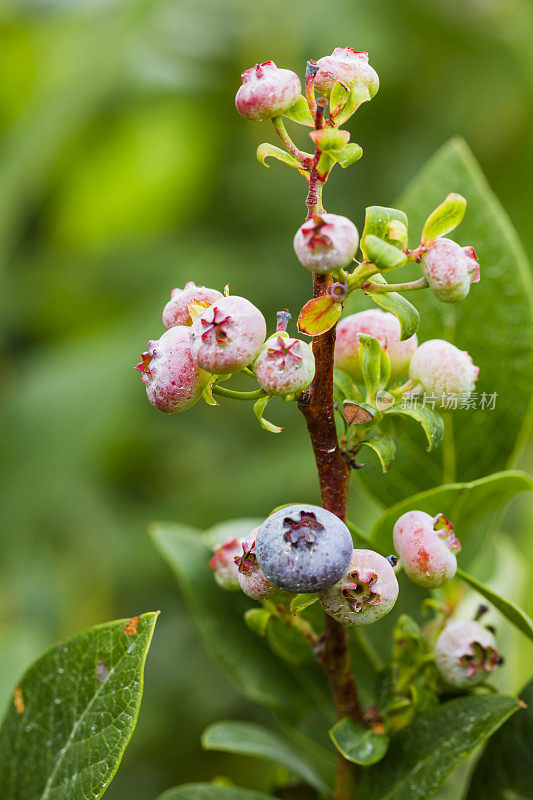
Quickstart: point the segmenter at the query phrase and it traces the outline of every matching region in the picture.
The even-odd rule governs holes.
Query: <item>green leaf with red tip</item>
[[[395,292],[378,292],[374,293],[368,292],[367,293],[375,303],[385,310],[391,312],[398,318],[401,328],[401,334],[400,339],[405,340],[409,338],[417,331],[420,320],[420,316],[418,310],[407,300],[401,295]],[[372,277],[372,282],[377,283],[386,284],[385,278],[378,274]]]
[[[357,162],[363,156],[363,150],[361,146],[355,143],[349,143],[339,152],[331,152],[330,155],[342,168],[346,168]]]
[[[465,572],[462,569],[458,568],[456,573],[459,578],[484,597],[504,616],[518,629],[530,639],[533,640],[533,620],[520,608],[514,603],[506,599]]]
[[[364,239],[364,247],[367,260],[373,263],[382,271],[389,271],[403,266],[407,261],[407,257],[402,250],[371,234]]]
[[[293,106],[283,113],[283,116],[299,124],[310,127],[314,127],[314,121],[309,108],[308,103],[305,97],[301,95]]]
[[[427,218],[422,233],[421,242],[424,244],[438,237],[443,236],[453,231],[463,220],[466,208],[466,200],[462,195],[454,193],[450,193],[446,198]]]
[[[115,774],[135,727],[142,697],[144,668],[158,614],[151,612],[129,619],[119,620],[90,628],[53,646],[30,667],[16,688],[0,730],[0,797],[4,800],[61,800],[68,797],[77,800],[98,800],[104,793]]]
[[[256,153],[258,161],[264,166],[268,168],[270,165],[266,163],[266,159],[270,157],[275,158],[291,167],[301,170],[303,164],[287,152],[272,144],[268,143],[262,143],[257,149]]]
[[[427,451],[429,452],[441,444],[444,434],[444,423],[442,417],[435,411],[429,407],[413,403],[412,406],[406,403],[405,405],[398,405],[385,411],[385,415],[390,416],[396,415],[410,417],[420,424],[426,436],[427,442]]]
[[[262,428],[271,433],[280,433],[285,429],[275,425],[264,418],[263,414],[267,404],[272,399],[270,395],[259,399],[254,405],[254,412]]]
[[[305,304],[300,313],[298,320],[298,329],[303,333],[312,337],[320,335],[331,329],[337,322],[342,312],[342,303],[336,301],[329,295],[325,295],[320,297],[312,299]]]
[[[396,443],[392,437],[383,435],[379,435],[366,440],[362,444],[370,448],[376,453],[384,473],[390,468],[396,454]]]
[[[361,238],[361,249],[366,261],[371,260],[366,249],[365,240],[370,236],[374,236],[383,241],[396,247],[401,248],[407,246],[407,232],[408,220],[407,216],[403,211],[393,208],[378,206],[371,206],[366,208],[365,217],[365,223]]]
[[[314,142],[315,146],[320,152],[339,153],[348,145],[350,135],[348,131],[336,129],[338,128],[325,127],[321,129],[309,132],[309,135]]]
[[[385,756],[389,743],[389,737],[384,733],[378,733],[355,722],[348,717],[344,717],[335,724],[329,731],[330,737],[338,751],[350,762],[363,766],[369,766],[378,762]]]

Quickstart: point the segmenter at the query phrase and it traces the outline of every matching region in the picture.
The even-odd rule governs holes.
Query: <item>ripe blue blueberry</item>
[[[293,505],[277,511],[265,520],[256,535],[256,556],[259,565],[270,581],[280,588],[293,593],[311,593],[320,591],[336,583],[345,573],[350,563],[353,546],[351,535],[347,527],[338,517],[322,508],[312,505]]]

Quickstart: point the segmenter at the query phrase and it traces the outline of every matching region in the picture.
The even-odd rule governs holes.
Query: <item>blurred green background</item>
[[[217,409],[199,405],[185,416],[167,417],[150,408],[134,365],[147,340],[162,333],[160,313],[171,289],[190,279],[250,297],[271,320],[278,307],[288,306],[295,315],[309,295],[309,281],[292,255],[291,238],[304,216],[305,182],[276,163],[267,172],[254,156],[256,145],[273,137],[268,125],[250,124],[236,115],[233,98],[243,69],[269,58],[304,75],[305,61],[329,53],[337,44],[368,50],[381,79],[380,93],[351,121],[352,140],[362,144],[366,156],[354,169],[335,173],[328,187],[327,208],[361,222],[366,204],[389,204],[438,146],[455,133],[467,139],[531,254],[531,189],[533,166],[533,6],[529,0],[274,0],[265,3],[243,0],[5,0],[0,7],[0,229],[1,387],[0,698],[7,700],[19,672],[48,644],[93,623],[157,608],[163,611],[148,663],[145,699],[137,732],[107,796],[112,800],[150,800],[167,786],[229,773],[244,783],[251,766],[233,757],[201,753],[198,737],[205,724],[221,717],[260,718],[268,715],[242,700],[204,653],[179,598],[173,577],[147,539],[146,526],[154,519],[178,520],[202,528],[236,516],[261,516],[283,502],[319,497],[303,423],[294,407],[273,403],[268,417],[288,427],[280,438],[262,432],[250,410],[227,403]],[[523,497],[514,502],[506,522],[522,552],[533,557],[533,545],[526,539],[533,516],[533,502]],[[352,518],[363,523],[369,505],[352,490]],[[533,463],[532,443],[521,458],[525,469]]]

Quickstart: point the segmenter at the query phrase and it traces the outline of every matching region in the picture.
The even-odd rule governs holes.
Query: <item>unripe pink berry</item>
[[[422,259],[422,269],[432,292],[440,301],[448,303],[455,303],[465,298],[469,291],[471,283],[479,281],[479,265],[475,256],[475,252],[472,247],[463,248],[452,240],[445,238],[438,238],[428,244],[428,249]]]
[[[440,396],[452,394],[469,394],[473,391],[479,372],[479,368],[473,364],[472,359],[466,351],[462,351],[449,342],[438,339],[433,339],[422,343],[416,350],[411,359],[410,366],[410,376],[415,385],[420,384],[426,392]]]
[[[179,325],[189,326],[193,324],[189,311],[189,306],[193,304],[203,304],[208,306],[224,296],[217,290],[201,286],[197,286],[193,281],[188,281],[183,289],[176,288],[171,291],[171,298],[164,307],[163,314],[163,323],[167,329]]]
[[[176,413],[184,411],[196,403],[209,380],[209,374],[198,367],[192,357],[189,334],[190,328],[183,326],[175,326],[164,333],[159,340],[151,340],[148,344],[148,350],[142,354],[142,360],[136,367],[141,373],[149,401],[157,408],[165,413]]]
[[[371,98],[375,95],[379,87],[379,78],[376,72],[368,63],[368,53],[361,51],[357,51],[349,47],[337,47],[330,56],[323,57],[316,62],[318,67],[314,84],[317,90],[328,97],[334,85],[338,80],[351,88],[356,84],[361,84],[367,87]]]
[[[216,581],[222,588],[231,590],[240,588],[238,577],[238,567],[236,561],[236,557],[240,560],[243,551],[242,547],[244,540],[240,538],[229,537],[221,544],[216,545],[213,549],[214,554],[209,562],[209,567],[214,570],[214,576]]]
[[[440,673],[448,685],[460,689],[467,689],[483,681],[502,661],[496,649],[495,639],[492,632],[476,621],[468,620],[460,620],[448,624],[437,639],[434,652],[436,665]]]
[[[454,577],[457,568],[456,553],[460,551],[461,545],[454,533],[452,526],[442,513],[433,518],[425,512],[414,510],[402,515],[397,521],[393,530],[394,546],[401,560],[401,565],[408,576],[415,584],[428,588],[436,588],[442,586]]]
[[[323,274],[350,265],[356,253],[359,241],[358,231],[354,224],[346,217],[328,213],[317,214],[307,220],[298,230],[294,238],[294,249],[299,260],[309,270]]]
[[[320,593],[319,598],[324,610],[332,617],[342,624],[350,626],[362,626],[371,624],[387,614],[394,607],[399,591],[398,582],[391,563],[385,558],[374,551],[355,548],[347,574],[334,585]]]
[[[237,296],[227,296],[216,302],[203,312],[194,322],[190,329],[192,357],[198,366],[214,374],[226,374],[238,371],[249,364],[256,356],[265,340],[266,332],[266,322],[261,312],[247,299]]]
[[[283,335],[275,334],[267,340],[261,349],[254,363],[253,371],[262,389],[269,395],[285,395],[291,393],[300,393],[312,382],[315,371],[315,361],[311,347],[300,339],[292,338]]]
[[[238,112],[243,116],[252,120],[262,120],[282,114],[295,104],[301,93],[301,83],[297,74],[289,70],[278,68],[273,61],[267,61],[243,72],[242,77],[243,84],[238,90],[235,101]]]
[[[257,562],[255,551],[255,539],[260,527],[256,527],[242,544],[242,553],[235,558],[238,572],[238,581],[241,588],[244,593],[251,598],[259,600],[268,598],[280,590],[271,583],[259,566]]]
[[[364,333],[370,335],[379,340],[383,348],[388,354],[391,365],[391,380],[396,380],[406,373],[412,355],[416,350],[418,343],[416,333],[407,340],[400,341],[401,327],[397,318],[393,314],[376,309],[368,309],[345,317],[337,326],[335,353],[335,365],[352,376],[357,382],[361,382],[363,378],[359,357],[359,344],[358,333]]]

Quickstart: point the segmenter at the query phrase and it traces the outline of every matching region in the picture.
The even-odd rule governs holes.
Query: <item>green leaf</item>
[[[443,236],[452,231],[461,223],[464,217],[466,209],[466,202],[465,198],[458,194],[451,193],[446,198],[429,216],[426,221],[423,228],[421,240],[424,244],[438,237]]]
[[[259,636],[265,636],[268,623],[271,616],[271,612],[262,608],[253,608],[245,611],[244,618],[245,622],[250,629]]]
[[[386,472],[390,467],[395,458],[396,450],[396,445],[394,439],[388,436],[380,435],[366,440],[361,444],[367,446],[375,452],[380,462],[383,472]]]
[[[411,418],[420,424],[426,436],[427,442],[427,452],[437,447],[441,444],[444,433],[444,423],[440,415],[429,407],[415,404],[412,407],[406,404],[396,406],[383,413],[388,416],[403,416]]]
[[[289,166],[298,169],[302,169],[302,164],[290,154],[278,147],[269,143],[263,143],[258,146],[256,153],[258,161],[265,167],[269,167],[270,165],[266,163],[266,158],[271,157],[275,158]]]
[[[493,475],[474,482],[459,484],[449,484],[411,496],[388,509],[380,518],[375,525],[372,532],[372,538],[376,548],[383,553],[393,552],[392,530],[397,519],[409,510],[416,509],[427,512],[434,516],[438,513],[442,513],[452,522],[455,532],[461,541],[462,550],[459,556],[460,563],[467,564],[475,557],[479,550],[489,546],[502,514],[508,502],[519,493],[533,488],[533,482],[527,474],[519,471],[510,471]]]
[[[329,100],[329,111],[330,115],[334,120],[342,112],[350,95],[350,88],[345,84],[337,80],[332,88]]]
[[[361,146],[355,143],[350,143],[339,152],[331,152],[330,154],[333,159],[340,164],[341,168],[346,168],[357,162],[363,156],[363,150]]]
[[[271,396],[267,396],[261,398],[255,402],[253,407],[254,413],[263,429],[272,433],[279,433],[283,432],[284,428],[275,425],[267,420],[263,416],[267,403],[273,398]]]
[[[423,716],[391,738],[388,753],[380,763],[363,771],[359,791],[361,797],[376,800],[424,800],[432,795],[452,770],[462,762],[509,718],[519,707],[516,699],[510,696],[466,696],[444,703],[437,709]]]
[[[478,581],[458,567],[456,575],[460,578],[488,600],[504,616],[523,633],[530,639],[533,640],[533,622],[527,614],[514,603],[504,598],[500,595]]]
[[[364,766],[369,766],[378,762],[385,756],[389,742],[387,734],[379,734],[355,722],[351,719],[346,717],[338,721],[329,732],[330,736],[338,751],[349,761]]]
[[[281,764],[323,794],[332,795],[329,785],[333,777],[330,761],[320,762],[321,771],[319,771],[315,755],[309,757],[286,737],[258,724],[234,721],[222,721],[209,726],[202,736],[202,745],[204,749],[235,753],[261,758]],[[325,770],[329,780],[325,781],[323,774]]]
[[[302,95],[301,95],[293,106],[282,114],[293,121],[309,127],[314,127],[314,121],[310,112],[306,98]]]
[[[365,216],[365,223],[361,238],[361,249],[366,260],[371,260],[368,256],[365,244],[367,237],[371,235],[385,242],[401,247],[407,247],[407,233],[408,219],[406,214],[402,211],[397,209],[379,206],[371,206],[366,209]],[[400,223],[404,228],[392,227],[390,223]],[[396,238],[398,235],[398,230],[402,230],[401,239]]]
[[[392,313],[398,318],[401,328],[401,340],[409,339],[417,331],[420,321],[420,315],[417,309],[407,300],[400,294],[394,292],[380,293],[382,292],[375,293],[367,292],[375,303],[385,310]],[[385,284],[386,282],[379,274],[372,277],[372,282]]]
[[[368,235],[364,241],[366,256],[367,260],[375,264],[381,271],[392,270],[403,266],[407,260],[407,256],[398,248],[373,235]]]
[[[225,786],[212,783],[191,783],[166,790],[163,794],[159,796],[158,800],[274,800],[271,795],[267,795],[261,792],[232,786]]]
[[[301,332],[312,337],[320,335],[331,329],[337,322],[342,312],[342,303],[336,302],[329,294],[309,300],[303,307],[298,318],[298,327]]]
[[[3,800],[71,800],[97,800],[102,796],[117,770],[123,754],[135,727],[142,697],[144,665],[158,614],[154,612],[128,620],[120,620],[91,628],[54,646],[33,664],[17,686],[0,730],[0,795]]]
[[[318,601],[318,594],[296,594],[291,601],[290,606],[290,611],[294,614],[301,612]]]
[[[521,701],[528,707],[522,709],[491,737],[483,754],[477,764],[472,776],[466,800],[485,800],[490,797],[494,800],[516,800],[530,798],[532,794],[531,766],[533,762],[533,682],[530,682],[520,696]]]
[[[341,399],[360,400],[361,396],[359,389],[352,379],[350,375],[335,367],[333,376],[334,384],[334,389],[336,389]]]
[[[336,125],[339,126],[345,123],[349,118],[359,107],[363,103],[371,100],[371,96],[367,87],[361,84],[355,84],[352,88],[343,109],[336,119]]]
[[[359,333],[359,359],[367,393],[367,398],[374,398],[376,393],[380,386],[381,372],[382,349],[380,340],[364,333]]]
[[[198,531],[167,523],[152,526],[150,532],[157,548],[173,569],[189,609],[201,635],[205,647],[218,661],[234,685],[249,699],[272,708],[292,719],[298,719],[312,705],[318,710],[329,709],[330,705],[324,678],[318,665],[306,663],[305,676],[295,672],[273,654],[267,642],[243,625],[243,615],[249,609],[250,599],[242,594],[222,591],[216,584],[208,564],[211,552]]]
[[[266,635],[267,640],[273,652],[286,662],[293,665],[299,665],[311,658],[311,652],[308,644],[300,632],[293,627],[286,624],[274,615],[272,615],[267,624]]]
[[[418,333],[419,341],[435,338],[445,338],[469,353],[480,370],[474,396],[475,408],[460,408],[452,412],[448,465],[455,458],[455,472],[443,477],[443,450],[424,454],[422,436],[414,434],[407,446],[400,447],[394,468],[384,477],[378,468],[370,466],[358,474],[379,499],[388,504],[445,482],[475,480],[491,473],[507,469],[515,463],[530,424],[531,389],[533,382],[533,324],[530,269],[522,247],[506,213],[490,189],[473,156],[463,141],[455,139],[441,148],[409,186],[400,203],[409,215],[411,229],[421,230],[425,219],[451,188],[467,198],[467,212],[460,229],[460,244],[475,246],[481,266],[481,281],[473,286],[467,298],[458,304],[442,304],[428,291],[417,292],[416,303],[422,319]],[[419,276],[418,268],[411,264],[402,269],[401,280]],[[481,400],[497,393],[494,409]]]

